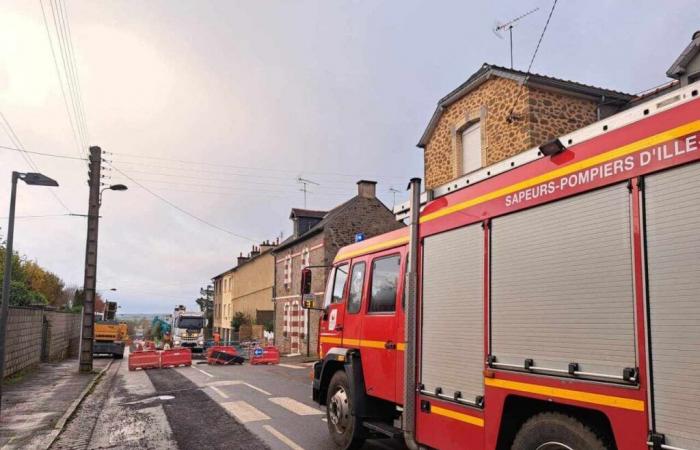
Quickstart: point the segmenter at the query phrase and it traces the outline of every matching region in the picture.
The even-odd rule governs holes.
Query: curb
[[[114,361],[113,358],[93,379],[83,390],[78,397],[78,398],[73,401],[66,411],[57,422],[54,428],[48,436],[48,441],[43,448],[48,450],[60,434],[64,429],[67,422],[87,395],[110,367]]]

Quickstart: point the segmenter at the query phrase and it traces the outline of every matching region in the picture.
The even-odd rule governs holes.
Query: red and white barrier
[[[160,368],[161,364],[161,359],[160,354],[156,351],[135,351],[129,353],[128,363],[128,367],[130,371],[141,369]]]
[[[251,355],[250,362],[252,365],[267,364],[279,364],[280,360],[280,352],[275,346],[269,345],[270,346],[260,347],[254,349]]]
[[[176,348],[174,349],[162,350],[160,353],[161,368],[176,367],[187,366],[191,366],[192,362],[192,356],[191,349],[187,348]]]

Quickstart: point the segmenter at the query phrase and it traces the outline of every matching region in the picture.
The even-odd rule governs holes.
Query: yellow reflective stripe
[[[432,413],[467,423],[481,427],[485,426],[484,425],[484,420],[481,418],[469,415],[451,410],[436,406],[431,404],[430,411]]]
[[[321,343],[325,343],[370,348],[385,349],[385,341],[365,340],[350,338],[338,338],[336,337],[320,336]],[[405,351],[405,343],[397,343],[397,350],[401,351]]]
[[[487,386],[518,391],[571,400],[600,405],[608,406],[636,411],[645,411],[644,401],[629,398],[612,396],[567,389],[557,388],[547,386],[490,378],[485,378],[485,383]]]
[[[400,238],[395,239],[367,246],[357,250],[348,252],[342,252],[338,254],[334,260],[334,262],[338,262],[338,261],[351,258],[357,256],[392,247],[407,243],[409,239],[408,236],[405,236]]]
[[[581,161],[546,173],[485,194],[481,196],[444,208],[420,218],[421,223],[436,219],[481,203],[485,202],[564,176],[641,150],[700,130],[700,119],[692,122],[617,148],[586,159]]]

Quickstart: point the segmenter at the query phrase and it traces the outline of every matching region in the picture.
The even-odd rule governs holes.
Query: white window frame
[[[464,128],[459,131],[460,139],[460,170],[462,175],[478,170],[483,167],[483,151],[481,135],[482,132],[481,127],[481,120],[477,120],[468,123]],[[478,144],[478,155],[471,155],[475,152],[474,147],[465,148],[465,135],[471,138],[467,142],[473,145],[475,140]],[[471,136],[474,132],[478,136]]]

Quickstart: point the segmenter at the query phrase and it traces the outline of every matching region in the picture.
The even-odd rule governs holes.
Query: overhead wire
[[[65,89],[55,52],[53,42],[50,31],[43,2],[42,0],[38,0],[42,11],[42,15],[53,60],[54,66],[61,90],[65,108],[67,113],[73,136],[74,141],[79,155],[85,156],[85,152],[79,139],[75,124],[69,107]]]
[[[219,226],[208,221],[186,210],[159,194],[155,192],[143,184],[139,182],[123,171],[111,163],[108,163],[111,167],[136,185],[143,189],[151,195],[156,198],[182,213],[210,227],[239,238],[253,242],[258,242],[258,240],[240,234]]]
[[[22,153],[31,154],[41,156],[59,158],[66,159],[83,161],[87,161],[87,159],[82,157],[77,157],[66,155],[57,154],[49,153],[24,150],[18,148],[0,145],[0,149],[15,151]]]
[[[522,89],[520,89],[518,94],[515,98],[513,104],[507,117],[512,119],[514,110],[520,98],[531,73],[532,67],[539,50],[541,44],[544,36],[547,30],[552,17],[554,11],[557,5],[558,0],[553,0],[553,3],[542,31],[539,37],[537,44],[530,61],[528,67],[525,77],[522,84]]]
[[[14,130],[12,126],[4,114],[0,110],[0,117],[4,123],[8,136],[16,148],[20,149],[23,157],[33,171],[40,172],[38,167],[31,158],[30,154],[26,152],[24,146]],[[68,213],[73,213],[68,207],[53,189],[48,190],[56,200]]]

